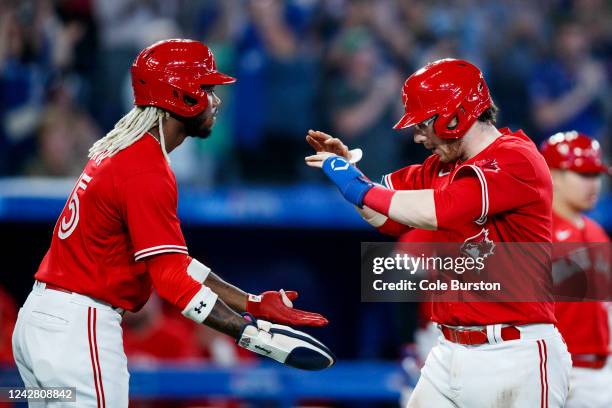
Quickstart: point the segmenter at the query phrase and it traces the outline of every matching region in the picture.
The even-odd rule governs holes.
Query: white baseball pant
[[[563,407],[568,394],[571,357],[559,332],[552,324],[532,324],[534,325],[517,326],[521,332],[521,338],[517,340],[503,341],[493,344],[469,346],[453,343],[440,336],[439,344],[432,349],[421,372],[421,376],[408,403],[408,408],[434,407],[439,408],[462,408],[521,407],[552,408]]]
[[[71,408],[77,407],[92,408],[128,408],[129,374],[127,368],[127,359],[123,349],[121,321],[122,317],[119,311],[102,302],[86,296],[49,289],[45,289],[45,284],[37,282],[19,313],[13,336],[13,351],[17,367],[26,387],[76,387],[76,402],[30,402],[28,407]]]

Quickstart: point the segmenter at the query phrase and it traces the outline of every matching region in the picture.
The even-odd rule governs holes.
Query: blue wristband
[[[338,188],[346,200],[360,207],[363,207],[363,199],[368,190],[374,187],[374,183],[367,179],[362,172],[344,158],[337,156],[332,156],[323,161],[323,169],[325,173]]]

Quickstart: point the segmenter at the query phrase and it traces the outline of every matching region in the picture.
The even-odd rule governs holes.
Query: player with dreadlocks
[[[138,55],[131,69],[136,106],[120,120],[108,134],[93,145],[89,153],[90,159],[78,180],[55,226],[50,247],[36,273],[34,287],[19,314],[13,337],[13,350],[18,369],[26,387],[75,387],[79,407],[127,407],[129,377],[120,324],[124,311],[137,311],[146,303],[154,287],[160,296],[181,309],[184,316],[234,337],[240,346],[294,367],[313,370],[326,368],[334,362],[333,354],[322,344],[307,334],[280,324],[320,326],[328,323],[324,316],[292,308],[292,302],[298,295],[293,291],[268,291],[256,296],[248,294],[224,281],[206,266],[189,256],[177,214],[177,186],[167,155],[189,136],[205,138],[210,135],[221,101],[214,93],[214,86],[232,83],[235,79],[217,71],[213,55],[205,44],[190,40],[168,40],[151,45]]]
[[[164,139],[162,122],[164,118],[167,117],[167,113],[160,109],[152,106],[148,106],[144,107],[136,106],[117,122],[115,126],[106,136],[94,143],[89,153],[89,158],[101,162],[105,157],[110,157],[119,151],[131,145],[143,136],[149,130],[157,125],[162,131],[160,135],[162,142]],[[162,151],[169,162],[169,160],[164,145],[162,144]]]

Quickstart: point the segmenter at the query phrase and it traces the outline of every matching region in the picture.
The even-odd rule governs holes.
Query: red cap
[[[584,134],[573,131],[568,132],[562,132],[552,135],[541,145],[540,150],[550,169],[556,169],[569,170],[580,173],[605,173],[610,174],[610,168],[603,163],[600,143]]]
[[[184,117],[193,117],[204,111],[208,105],[208,96],[202,86],[217,85],[233,83],[236,79],[217,71],[213,54],[207,46],[199,41],[183,39],[173,39],[158,42],[141,51],[131,67],[132,83],[135,99],[134,104],[140,106],[155,106]]]

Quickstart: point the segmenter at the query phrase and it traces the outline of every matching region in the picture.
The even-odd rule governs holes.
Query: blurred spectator
[[[99,65],[97,69],[93,92],[93,98],[97,102],[96,111],[97,118],[102,128],[106,130],[113,127],[116,121],[125,114],[121,101],[121,87],[132,63],[138,52],[145,47],[159,40],[171,38],[177,38],[183,35],[176,21],[178,9],[178,2],[157,0],[91,0],[93,4],[93,14],[99,26],[100,37],[98,53]]]
[[[251,0],[247,2],[248,19],[237,41],[237,75],[239,79],[236,85],[235,102],[236,139],[238,143],[243,177],[256,179],[258,174],[277,181],[295,180],[299,171],[303,169],[302,158],[304,150],[303,139],[308,127],[316,124],[314,114],[318,56],[313,51],[308,32],[314,11],[312,2],[269,0]]]
[[[563,21],[556,29],[554,55],[537,67],[533,75],[530,90],[531,101],[535,123],[539,132],[535,138],[540,141],[554,133],[569,129],[583,132],[601,140],[606,130],[603,103],[608,94],[608,79],[602,63],[594,59],[591,53],[590,40],[586,31],[576,21]]]
[[[63,86],[58,86],[53,95],[53,99],[43,111],[37,133],[37,147],[34,157],[28,162],[24,171],[27,175],[40,176],[50,176],[57,177],[78,176],[87,160],[88,151],[92,144],[102,135],[87,113],[73,105],[69,91]]]
[[[87,7],[80,7],[77,0],[62,2],[56,5],[51,1],[26,1],[20,2],[5,2],[0,7],[0,146],[3,157],[1,172],[10,173],[23,169],[23,162],[28,160],[35,149],[36,141],[34,136],[44,110],[43,106],[53,81],[62,78],[64,82],[70,82],[76,96],[82,97],[81,103],[87,100],[87,81],[82,75],[87,73],[93,58],[91,46],[95,39],[95,32],[91,26],[94,22],[87,14]]]
[[[44,98],[44,87],[50,73],[50,61],[44,46],[44,40],[39,33],[41,17],[36,16],[31,8],[26,7],[25,2],[19,8],[13,3],[0,4],[0,169],[3,173],[14,173],[19,164],[33,147],[32,137]]]
[[[373,11],[369,15],[369,28],[375,36],[380,44],[385,57],[402,73],[406,73],[412,71],[416,43],[415,38],[415,32],[412,26],[404,21],[400,2],[385,0],[379,0],[374,3]],[[420,8],[416,4],[412,7]]]
[[[522,128],[528,131],[532,128],[532,116],[529,104],[524,102],[529,99],[527,86],[545,48],[544,37],[547,27],[542,15],[534,10],[533,6],[526,4],[524,8],[515,11],[505,8],[500,13],[500,24],[503,24],[504,30],[500,30],[501,37],[497,37],[488,47],[489,57],[489,70],[487,78],[493,93],[496,97],[495,102],[501,109],[499,117],[507,125],[512,128]],[[508,18],[510,13],[513,18]]]
[[[176,27],[176,20],[179,6],[178,2],[171,2],[160,0],[92,0],[96,19],[100,25],[101,44],[105,49],[120,48],[130,48],[141,49],[159,40],[159,31],[179,31]]]
[[[235,114],[234,96],[237,84],[227,87],[216,87],[215,92],[223,102],[218,114],[213,135],[206,140],[194,140],[193,156],[197,165],[196,177],[191,177],[190,181],[199,185],[212,185],[217,182],[235,181],[239,176],[239,168],[234,151],[236,142],[234,137],[236,128],[241,125],[234,120]],[[236,53],[236,45],[234,40],[239,34],[244,23],[244,16],[242,0],[215,0],[199,3],[188,2],[192,6],[191,15],[191,20],[187,25],[193,26],[193,38],[204,39],[209,47],[213,50],[217,64],[217,68],[222,72],[228,72],[235,77]],[[186,151],[183,149],[175,149],[177,153]]]
[[[605,0],[573,0],[573,14],[590,39],[593,52],[599,58],[603,59],[607,66],[608,73],[612,72],[612,3]]]
[[[400,116],[397,107],[401,101],[401,82],[399,74],[381,59],[374,42],[368,31],[360,27],[350,27],[339,35],[330,53],[330,60],[338,64],[338,73],[329,79],[326,87],[329,93],[329,99],[327,103],[332,125],[332,134],[336,133],[351,145],[361,147],[366,153],[360,167],[373,178],[379,176],[401,165],[398,139],[394,137],[393,125]]]

